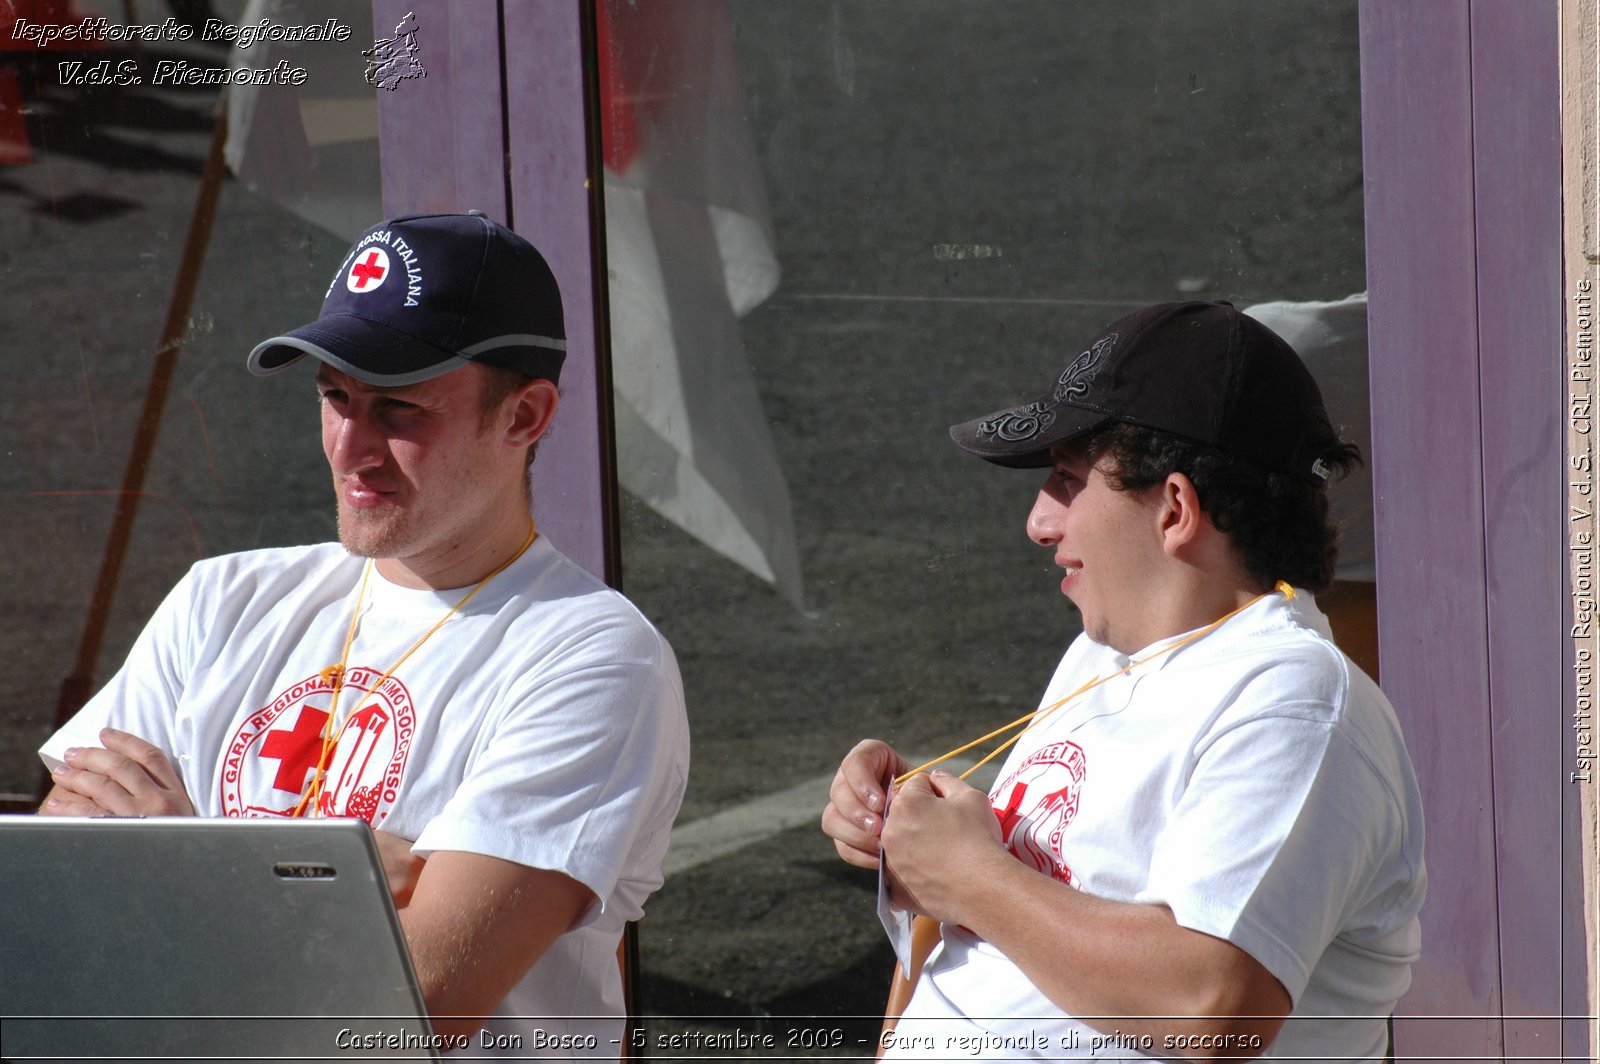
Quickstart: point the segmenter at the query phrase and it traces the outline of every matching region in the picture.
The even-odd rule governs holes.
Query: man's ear
[[[1197,541],[1210,521],[1201,508],[1197,492],[1191,480],[1183,473],[1175,472],[1170,474],[1158,489],[1160,493],[1159,528],[1163,550],[1170,555],[1176,555],[1184,551]]]
[[[534,444],[545,434],[559,406],[560,396],[558,387],[551,381],[542,378],[530,380],[515,390],[509,399],[513,417],[507,431],[506,442],[512,447],[523,449]]]

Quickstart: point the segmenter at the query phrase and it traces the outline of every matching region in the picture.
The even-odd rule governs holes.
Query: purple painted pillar
[[[394,90],[376,90],[379,103],[382,203],[385,217],[414,212],[482,210],[504,223],[506,210],[498,7],[496,3],[418,5],[412,0],[374,0],[374,31],[387,37],[408,13],[415,14],[419,60],[427,75],[401,82]]]
[[[1424,953],[1396,1022],[1397,1055],[1497,1056],[1502,1046],[1498,1019],[1439,1021],[1405,1019],[1409,1015],[1499,1016],[1500,1008],[1486,607],[1473,194],[1469,17],[1465,0],[1418,4],[1365,3],[1360,9],[1374,486],[1380,645],[1385,687],[1402,721],[1424,791],[1430,890],[1423,913]]]
[[[1563,772],[1572,671],[1566,664],[1565,447],[1563,254],[1558,6],[1554,0],[1472,0],[1473,127],[1480,382],[1485,402],[1482,425],[1491,755],[1493,769],[1503,1034],[1506,1057],[1524,1059],[1562,1055],[1562,1031],[1553,1017],[1562,1013],[1564,968],[1582,954],[1563,958],[1563,882],[1582,862],[1575,846],[1563,863],[1563,790],[1572,789]]]
[[[549,261],[563,293],[569,352],[562,375],[562,404],[550,436],[541,444],[533,472],[534,510],[539,528],[568,555],[600,577],[614,580],[614,466],[610,451],[609,382],[602,356],[603,293],[597,284],[597,182],[592,180],[588,116],[591,110],[584,63],[589,54],[583,0],[509,0],[425,5],[409,0],[374,0],[374,24],[381,31],[394,28],[408,12],[415,12],[419,59],[428,74],[379,93],[383,200],[386,216],[415,211],[482,209],[532,241]]]
[[[1565,655],[1562,245],[1557,10],[1555,0],[1363,0],[1360,10],[1380,640],[1385,685],[1402,718],[1426,800],[1430,891],[1424,914],[1424,955],[1396,1023],[1396,1055],[1439,1059],[1552,1057],[1563,1052],[1560,1014],[1571,989],[1584,983],[1581,943],[1563,941],[1580,860],[1570,840],[1561,762],[1570,693]]]
[[[601,186],[597,131],[589,124],[595,109],[587,66],[594,56],[589,5],[581,0],[503,0],[509,184],[514,228],[542,250],[561,283],[566,302],[568,355],[563,374],[563,402],[553,436],[542,446],[534,471],[535,514],[565,553],[601,577],[616,583],[615,474],[610,407],[611,387],[603,330],[606,319],[599,218]]]

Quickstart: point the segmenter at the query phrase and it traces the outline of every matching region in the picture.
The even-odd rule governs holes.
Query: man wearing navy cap
[[[341,263],[316,321],[256,346],[248,367],[263,376],[313,357],[325,453],[334,479],[340,543],[250,552],[199,562],[159,608],[118,673],[40,752],[55,773],[46,815],[359,816],[374,827],[419,979],[439,1034],[490,1032],[474,1052],[594,1057],[619,1050],[623,1001],[615,956],[621,930],[661,881],[661,863],[687,774],[688,735],[680,681],[670,646],[629,603],[562,556],[532,523],[526,467],[556,412],[565,342],[560,294],[548,266],[530,243],[479,213],[401,217],[369,229]]]
[[[1419,792],[1394,715],[1382,692],[1335,647],[1311,595],[1331,581],[1336,555],[1324,484],[1358,458],[1330,426],[1313,378],[1283,340],[1227,304],[1185,303],[1150,306],[1109,325],[1057,371],[1039,398],[953,427],[960,447],[997,465],[1050,470],[1027,519],[1027,535],[1051,553],[1083,624],[986,795],[944,771],[916,772],[886,743],[867,739],[849,753],[835,778],[821,824],[847,863],[884,870],[892,905],[939,921],[941,933],[896,1027],[884,1037],[887,1059],[1163,1059],[1205,1056],[1378,1061],[1385,1053],[1385,1020],[1406,988],[1421,944],[1417,916],[1425,890]]]

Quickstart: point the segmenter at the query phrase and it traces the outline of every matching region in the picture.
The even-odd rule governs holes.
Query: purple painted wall
[[[500,42],[493,3],[417,5],[409,0],[373,0],[374,28],[381,36],[391,31],[410,12],[415,12],[419,60],[427,76],[402,82],[392,91],[378,91],[382,196],[385,217],[414,212],[480,209],[503,222],[507,208],[501,99]]]
[[[1441,1058],[1550,1056],[1562,1052],[1560,1013],[1584,978],[1581,943],[1562,934],[1579,868],[1575,849],[1561,857],[1568,830],[1561,759],[1569,701],[1565,649],[1562,241],[1557,13],[1555,0],[1432,0],[1425,4],[1362,0],[1363,115],[1380,638],[1385,686],[1400,713],[1422,781],[1428,816],[1429,901],[1424,911],[1424,956],[1396,1023],[1396,1053]],[[1586,1036],[1571,1024],[1565,1050],[1581,1054]]]
[[[1400,1013],[1497,1015],[1501,1012],[1495,908],[1493,797],[1488,714],[1488,649],[1479,390],[1468,12],[1465,0],[1426,5],[1367,3],[1361,7],[1364,172],[1366,185],[1367,270],[1380,649],[1386,689],[1399,714],[1424,788],[1431,890],[1424,911],[1424,954]],[[1435,1023],[1398,1019],[1397,1053],[1497,1054],[1501,1045],[1498,1021]]]
[[[562,374],[562,405],[550,436],[541,444],[533,475],[535,516],[540,529],[570,557],[604,579],[616,574],[609,517],[614,500],[614,468],[609,449],[609,381],[601,365],[598,327],[604,298],[597,288],[595,220],[587,129],[585,10],[582,0],[530,0],[420,5],[408,0],[374,0],[375,27],[394,27],[409,12],[416,13],[419,56],[427,77],[402,82],[395,91],[379,91],[383,199],[386,216],[414,211],[482,209],[532,241],[547,258],[563,291],[569,352]]]
[[[1568,728],[1563,706],[1571,672],[1565,668],[1565,584],[1564,365],[1564,329],[1558,9],[1554,0],[1473,0],[1471,11],[1474,163],[1481,393],[1488,399],[1482,418],[1483,468],[1490,681],[1490,729],[1494,787],[1504,1051],[1509,1058],[1558,1055],[1562,1038],[1558,1021],[1528,1017],[1560,1015],[1562,998],[1562,875],[1551,874],[1562,836],[1563,751]]]
[[[589,13],[582,0],[503,0],[509,183],[515,229],[541,248],[561,283],[566,301],[569,350],[562,377],[563,403],[554,434],[542,447],[534,473],[535,514],[565,552],[595,573],[616,583],[615,473],[610,416],[609,353],[602,342],[606,316],[599,220],[598,132],[591,133],[588,117],[596,111],[585,66],[594,62]]]

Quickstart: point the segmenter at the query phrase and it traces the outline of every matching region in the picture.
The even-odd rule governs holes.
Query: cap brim
[[[953,441],[964,450],[991,463],[1012,468],[1038,468],[1052,465],[1052,447],[1077,438],[1113,420],[1113,416],[1104,412],[1050,401],[1046,399],[1004,409],[951,427],[950,434]]]
[[[281,371],[310,355],[365,383],[386,387],[400,387],[432,379],[468,364],[468,357],[432,345],[382,324],[351,315],[331,315],[256,345],[246,361],[251,373],[264,377]]]

